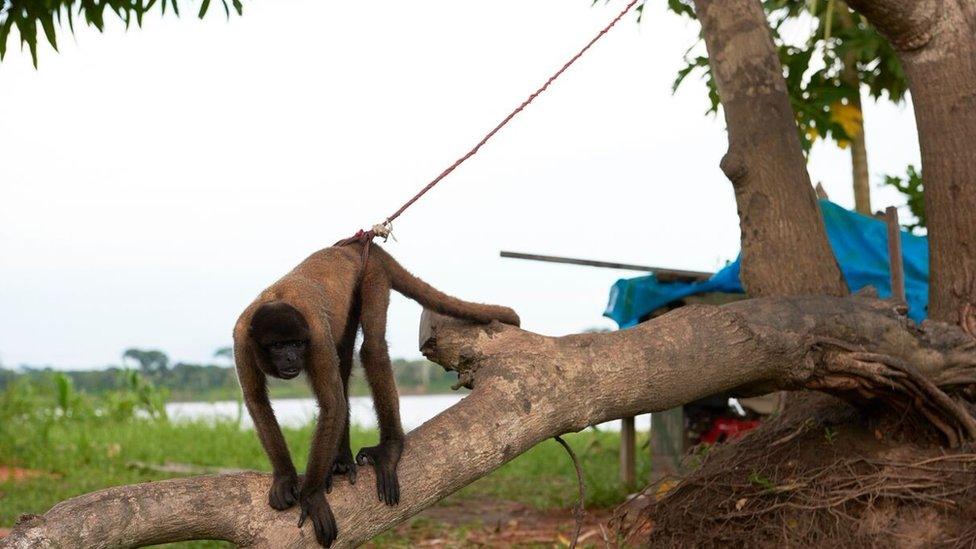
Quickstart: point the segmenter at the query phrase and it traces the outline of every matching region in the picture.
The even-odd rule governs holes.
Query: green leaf
[[[67,17],[70,32],[74,34],[73,17],[72,6],[68,5],[65,9]]]
[[[921,173],[912,165],[908,165],[906,169],[906,176],[890,175],[885,175],[881,185],[893,187],[905,196],[907,206],[916,220],[912,223],[903,223],[904,227],[913,232],[926,227],[924,191],[924,184]]]
[[[38,66],[37,49],[37,34],[36,23],[33,14],[26,12],[26,9],[15,14],[17,27],[20,34],[22,47],[26,43],[29,49],[35,70]]]
[[[50,12],[42,14],[39,18],[46,37],[48,41],[55,51],[58,51],[56,40],[53,18],[53,14]]]
[[[12,21],[8,19],[7,21],[0,22],[0,60],[3,59],[6,52],[6,45],[12,23]]]
[[[198,15],[200,19],[204,18],[205,15],[208,9],[210,4],[210,0],[203,0],[201,3],[200,9]]]
[[[691,5],[688,4],[681,0],[668,0],[668,9],[676,14],[686,16],[692,19],[696,19],[696,15]]]

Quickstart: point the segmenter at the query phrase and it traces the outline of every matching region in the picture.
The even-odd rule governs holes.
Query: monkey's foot
[[[400,489],[396,470],[402,450],[402,441],[382,443],[376,446],[363,448],[358,452],[356,460],[359,465],[372,464],[376,475],[376,484],[378,499],[388,505],[392,506],[398,504],[400,499]]]
[[[274,475],[272,484],[269,493],[269,505],[273,508],[280,511],[285,510],[291,507],[298,501],[299,489],[299,481],[298,476],[294,474],[288,475],[278,475]]]
[[[331,470],[327,476],[325,482],[325,487],[326,493],[330,493],[333,485],[334,476],[345,474],[350,484],[355,484],[357,477],[357,465],[351,454],[351,451],[346,451],[340,451],[333,463]]]
[[[307,519],[311,519],[314,533],[318,543],[325,547],[330,547],[337,537],[338,531],[334,516],[326,499],[324,490],[319,489],[307,494],[303,493],[299,496],[301,511],[298,527],[301,528]]]

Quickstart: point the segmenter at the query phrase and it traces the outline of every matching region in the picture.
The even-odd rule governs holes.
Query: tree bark
[[[858,69],[856,52],[852,51],[845,55],[843,59],[842,80],[856,91],[851,103],[862,114],[862,121],[856,134],[850,136],[850,144],[852,167],[852,177],[855,211],[869,216],[873,214],[870,197],[870,177],[868,165],[866,141],[866,135],[863,123],[863,113],[860,89],[861,85]],[[844,1],[838,0],[835,9],[837,13],[837,20],[841,28],[848,29],[855,25],[850,9]]]
[[[852,137],[850,145],[852,165],[852,178],[856,211],[865,215],[872,215],[870,192],[870,180],[867,156],[866,138],[863,126],[861,131]],[[855,104],[860,110],[860,98]]]
[[[924,180],[927,224],[930,246],[929,318],[960,324],[971,334],[976,334],[976,214],[976,158],[971,151],[976,138],[976,4],[971,0],[849,0],[849,4],[865,16],[894,46],[908,76],[919,134]]]
[[[781,66],[763,10],[758,0],[695,0],[695,6],[724,111],[729,133],[729,149],[720,165],[734,187],[740,221],[742,248],[741,280],[747,293],[752,296],[814,294],[845,295],[847,288],[826,237],[825,227],[818,209],[806,166]]]
[[[950,443],[976,438],[976,426],[969,415],[962,417],[932,384],[951,386],[976,382],[976,350],[962,330],[933,322],[917,329],[893,303],[860,298],[803,296],[742,301],[719,307],[693,304],[625,331],[550,338],[505,325],[478,326],[427,313],[421,336],[422,350],[430,359],[458,372],[460,381],[474,390],[462,401],[409,434],[399,468],[402,494],[401,504],[391,508],[377,501],[372,469],[364,467],[355,486],[340,478],[328,498],[337,518],[340,535],[335,547],[353,547],[408,518],[550,437],[611,420],[667,409],[726,390],[749,396],[777,389],[813,388],[836,393],[918,404],[923,413],[937,413]],[[310,525],[299,531],[297,509],[277,513],[267,505],[269,474],[241,473],[230,475],[196,477],[111,488],[62,502],[42,516],[26,517],[0,545],[4,548],[67,547],[128,547],[192,539],[225,539],[243,547],[316,546]],[[906,378],[922,388],[905,393]]]

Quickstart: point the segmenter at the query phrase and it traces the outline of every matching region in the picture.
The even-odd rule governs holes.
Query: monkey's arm
[[[269,496],[269,505],[278,510],[284,510],[294,505],[298,500],[298,477],[286,443],[268,397],[266,377],[257,367],[254,355],[249,342],[235,344],[235,361],[245,403],[253,422],[260,441],[268,456],[273,468],[273,481]]]
[[[325,487],[338,451],[343,432],[347,409],[335,344],[327,327],[314,327],[313,345],[310,353],[311,361],[306,373],[319,407],[319,415],[312,441],[307,465],[299,496],[302,512],[299,526],[303,524],[306,518],[311,518],[317,540],[327,548],[337,536],[337,529],[334,517],[325,496]]]

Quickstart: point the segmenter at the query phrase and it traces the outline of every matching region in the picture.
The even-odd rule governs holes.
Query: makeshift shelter
[[[872,285],[883,298],[891,295],[886,225],[884,221],[848,210],[827,200],[819,200],[828,239],[850,290],[854,292]],[[653,275],[618,280],[611,289],[608,305],[604,315],[616,321],[621,328],[630,327],[648,318],[659,309],[681,305],[684,297],[712,293],[745,293],[739,278],[740,262],[738,258],[706,280],[695,282],[661,282]],[[910,318],[919,322],[926,317],[928,297],[928,244],[926,238],[901,231],[906,293]]]
[[[615,320],[620,328],[627,328],[681,306],[693,303],[721,304],[744,298],[744,290],[739,277],[741,256],[706,280],[663,281],[654,274],[618,280],[611,289],[608,305],[603,315]],[[882,299],[892,294],[887,227],[885,221],[848,210],[823,198],[819,203],[830,244],[850,291],[855,292],[871,285]],[[687,433],[688,421],[683,407],[653,414],[652,425],[652,475],[656,477],[677,472],[680,460],[689,444]],[[901,231],[901,240],[906,300],[909,308],[908,316],[916,321],[922,321],[927,315],[928,293],[928,239]],[[621,446],[621,462],[631,466],[627,472],[632,475],[633,450]],[[633,440],[633,418],[627,418],[623,423],[624,440]]]

